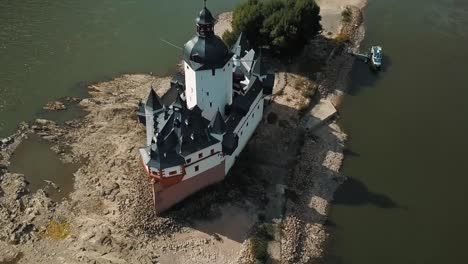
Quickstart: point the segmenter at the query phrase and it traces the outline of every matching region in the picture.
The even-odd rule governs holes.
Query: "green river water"
[[[386,53],[384,71],[374,76],[364,65],[357,63],[352,72],[350,84],[351,90],[343,105],[341,123],[351,138],[343,172],[350,178],[338,192],[331,216],[330,224],[335,234],[328,263],[374,264],[379,263],[463,263],[466,237],[468,237],[467,187],[468,165],[464,160],[468,146],[468,66],[468,0],[370,0],[366,13],[367,33],[363,48],[379,42]],[[31,120],[42,113],[41,107],[48,101],[65,96],[80,96],[84,92],[81,88],[89,82],[103,80],[124,72],[150,72],[161,74],[171,71],[180,58],[180,51],[162,42],[161,38],[181,46],[194,32],[194,19],[203,1],[133,0],[70,1],[0,0],[0,137],[11,134],[20,120]],[[29,164],[50,162],[52,154],[32,156],[35,151],[45,151],[45,143],[33,141],[17,153],[18,160],[29,160],[29,163],[15,162],[17,170],[26,173],[51,166],[36,166],[28,169]],[[210,9],[215,13],[231,10],[239,1],[209,1]],[[54,160],[54,170],[63,170]]]
[[[338,192],[331,216],[331,223],[336,234],[332,253],[334,257],[332,263],[360,264],[423,263],[465,263],[468,232],[468,178],[468,162],[466,162],[468,143],[468,0],[370,0],[366,13],[367,32],[363,47],[369,47],[374,44],[381,44],[386,54],[384,72],[373,76],[363,64],[355,64],[351,75],[350,94],[345,99],[341,114],[341,124],[350,137],[348,154],[344,166],[344,173],[350,178]]]
[[[65,0],[57,1],[43,0],[0,0],[0,137],[13,133],[20,120],[31,120],[39,113],[42,106],[48,101],[65,96],[81,95],[84,89],[80,89],[88,82],[109,79],[120,73],[135,72],[152,72],[156,74],[164,74],[173,69],[181,57],[181,51],[164,43],[161,39],[167,40],[179,46],[183,45],[194,33],[194,20],[204,1],[138,0],[83,0],[79,1]],[[215,13],[232,10],[239,1],[211,1],[208,6]]]

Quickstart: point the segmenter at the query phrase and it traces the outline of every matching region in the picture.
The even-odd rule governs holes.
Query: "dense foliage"
[[[321,29],[319,12],[321,10],[314,0],[270,0],[266,1],[254,0],[250,0],[240,5],[234,10],[233,19],[233,31],[228,31],[223,34],[223,39],[228,45],[232,45],[236,40],[241,31],[250,43],[253,47],[265,46],[269,46],[272,51],[283,54],[292,54],[302,50],[307,41],[318,34]]]

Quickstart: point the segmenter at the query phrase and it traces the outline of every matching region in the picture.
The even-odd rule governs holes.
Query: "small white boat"
[[[375,69],[380,69],[380,68],[382,64],[382,48],[379,46],[373,46],[371,49],[370,57],[370,61],[373,67],[377,68]]]

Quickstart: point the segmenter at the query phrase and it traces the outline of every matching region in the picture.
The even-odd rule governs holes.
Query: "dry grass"
[[[352,12],[350,8],[348,7],[346,7],[344,11],[343,9],[342,15],[341,13],[343,22],[347,23],[351,22],[352,18]]]
[[[47,226],[42,228],[42,237],[45,238],[49,238],[57,240],[62,240],[66,238],[70,233],[70,225],[67,220],[61,219],[56,219],[54,220],[50,220],[47,225]]]
[[[350,37],[349,34],[343,31],[342,30],[334,40],[337,44],[340,44],[345,43],[350,41]]]

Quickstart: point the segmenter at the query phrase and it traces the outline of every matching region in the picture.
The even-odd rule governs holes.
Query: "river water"
[[[361,264],[420,263],[462,263],[466,257],[466,240],[468,236],[468,191],[468,162],[466,162],[468,143],[468,1],[462,0],[371,0],[366,11],[367,35],[362,46],[367,48],[374,44],[381,44],[386,54],[384,72],[374,76],[363,64],[356,64],[353,70],[350,83],[351,92],[345,99],[341,114],[341,122],[345,130],[350,136],[349,147],[344,166],[344,172],[350,179],[337,194],[330,221],[337,238],[332,244],[334,259],[331,263]]]
[[[352,73],[350,94],[345,100],[342,111],[342,125],[350,137],[344,171],[350,178],[337,194],[330,222],[336,236],[333,242],[330,263],[459,263],[464,256],[465,240],[468,236],[467,187],[468,162],[464,161],[468,144],[468,84],[468,2],[464,0],[370,0],[366,17],[368,31],[363,47],[378,43],[384,47],[385,59],[384,71],[374,76],[364,65],[356,64]],[[106,79],[125,72],[151,72],[162,75],[171,70],[179,60],[181,51],[160,41],[166,39],[181,47],[194,31],[194,19],[203,1],[140,0],[62,1],[41,0],[0,0],[0,137],[11,134],[20,120],[31,120],[41,113],[41,107],[48,101],[65,96],[80,96],[86,82]],[[209,7],[215,13],[231,10],[239,1],[209,1]],[[32,142],[30,147],[25,147],[24,155],[44,147],[43,143]],[[26,165],[18,163],[18,170],[27,172]]]
[[[180,47],[195,33],[195,17],[203,6],[203,1],[186,0],[182,1],[158,0],[83,0],[79,1],[65,0],[58,1],[44,0],[0,0],[0,138],[13,133],[20,121],[29,121],[39,117],[60,121],[80,115],[76,105],[71,105],[67,111],[56,113],[45,112],[42,108],[46,102],[66,96],[85,96],[85,87],[89,82],[110,79],[121,73],[138,72],[165,74],[173,70],[181,58],[181,51],[163,42],[168,41]],[[51,145],[34,136],[22,143],[11,160],[10,171],[24,174],[30,183],[30,189],[46,188],[53,199],[58,200],[66,197],[73,187],[73,173],[78,169],[78,164],[63,164],[50,149]],[[211,1],[208,6],[215,14],[233,9],[239,1]],[[44,180],[51,181],[60,188],[59,192],[47,185]]]
[[[180,58],[181,51],[161,41],[162,38],[181,47],[191,36],[195,29],[194,19],[203,5],[203,1],[186,0],[182,1],[164,0],[83,0],[79,1],[67,0],[56,1],[48,0],[0,0],[0,137],[13,133],[20,120],[31,120],[39,114],[42,106],[48,101],[65,96],[81,96],[84,89],[80,89],[88,82],[111,78],[120,73],[135,72],[152,72],[156,74],[163,74],[173,69]],[[209,1],[209,7],[215,13],[231,10],[239,1]]]

